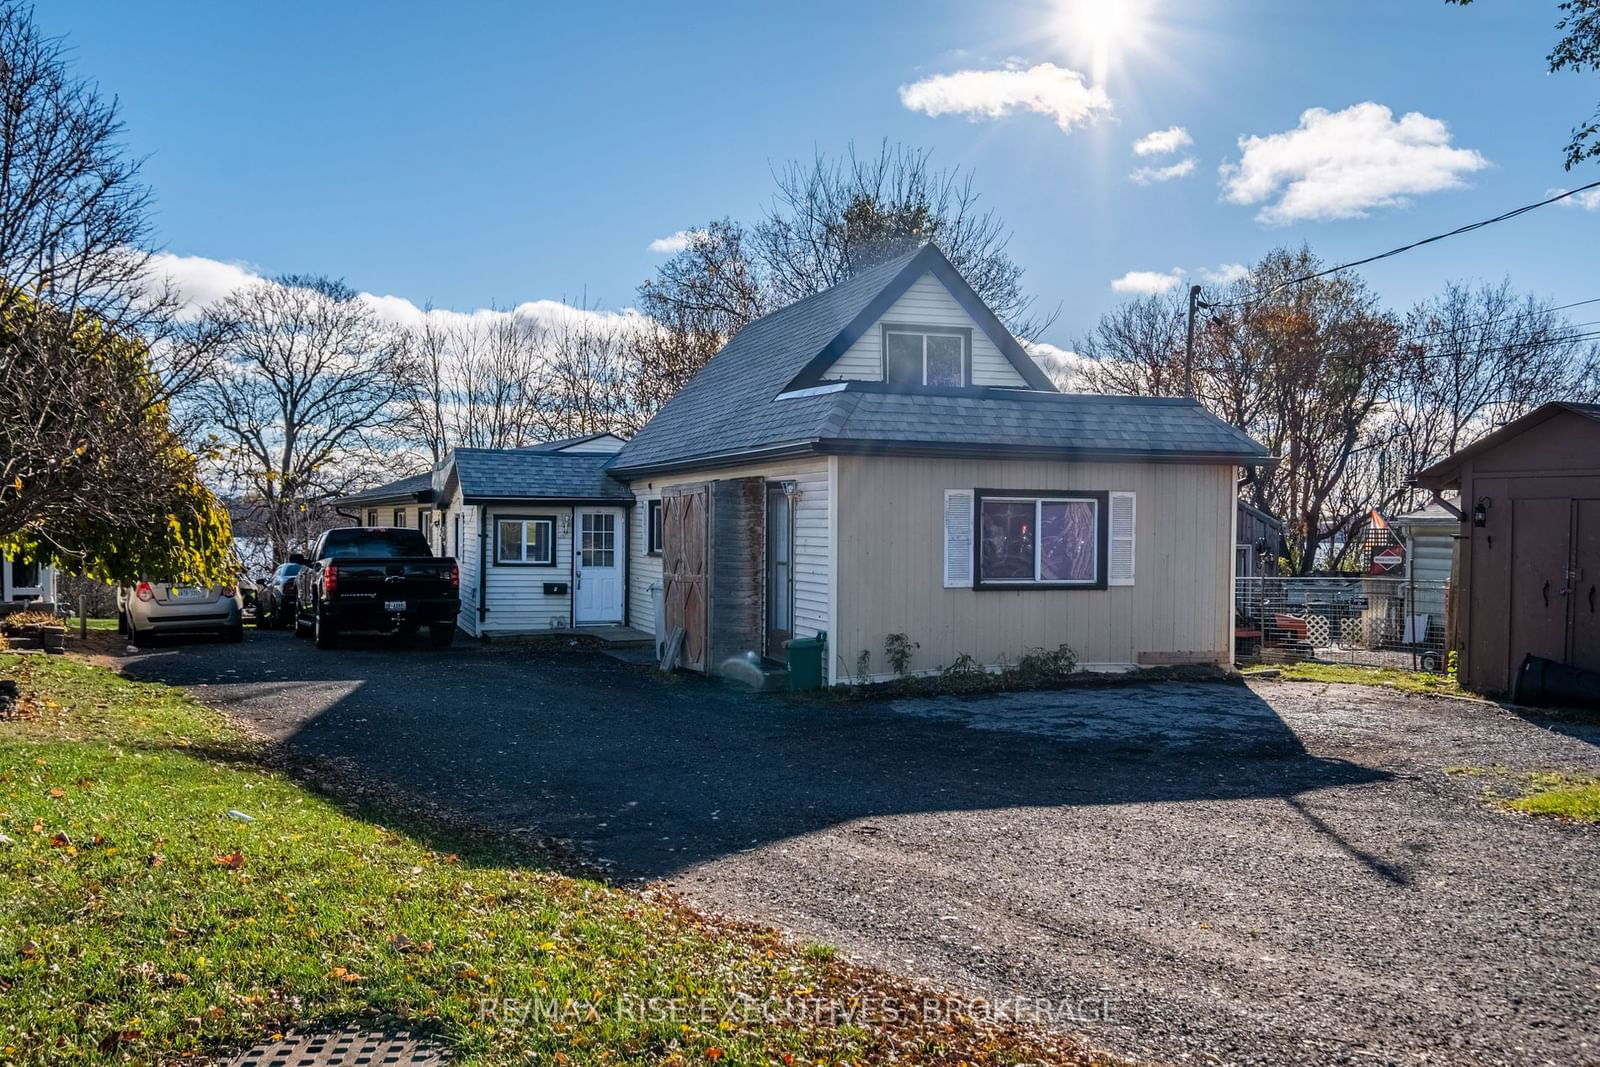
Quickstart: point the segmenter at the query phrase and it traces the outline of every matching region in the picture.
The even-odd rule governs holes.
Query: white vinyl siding
[[[760,476],[770,481],[795,480],[801,495],[794,512],[795,546],[794,555],[795,637],[811,637],[831,627],[829,520],[831,506],[828,457],[816,457],[787,462],[663,476],[631,483],[637,502],[629,522],[629,621],[631,626],[650,633],[655,631],[654,599],[650,588],[661,584],[661,557],[646,554],[647,501],[660,498],[661,490],[674,485],[693,484],[721,478]]]
[[[463,505],[458,495],[452,503],[452,515],[451,530],[453,535],[455,517],[459,515],[460,545],[451,545],[460,573],[460,610],[457,624],[468,633],[476,635],[480,632],[478,606],[479,568],[481,564],[477,538],[477,507],[470,505]]]
[[[570,453],[617,453],[625,443],[622,439],[612,435],[607,434],[600,437],[561,448],[559,452]]]
[[[527,634],[571,626],[572,538],[572,508],[545,506],[530,502],[504,508],[519,515],[549,515],[554,519],[555,549],[554,566],[490,565],[487,576],[487,603],[490,612],[484,622],[484,632],[490,634]],[[544,594],[545,583],[563,583],[568,590],[567,594]],[[490,508],[492,520],[496,509]]]
[[[939,280],[929,273],[918,279],[885,313],[880,321],[895,324],[967,328],[972,330],[971,353],[972,382],[976,386],[1027,387],[1027,382],[987,335]],[[822,378],[879,381],[883,379],[882,352],[882,329],[875,323],[823,374]]]

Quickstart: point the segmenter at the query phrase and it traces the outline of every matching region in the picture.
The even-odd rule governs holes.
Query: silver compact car
[[[157,635],[188,633],[215,633],[227,640],[237,642],[243,639],[243,598],[237,585],[200,587],[144,580],[130,586],[119,587],[117,595],[119,631],[127,635],[133,644],[140,644]]]

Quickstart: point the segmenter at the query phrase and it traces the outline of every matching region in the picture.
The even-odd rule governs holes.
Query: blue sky
[[[1030,293],[1062,314],[1046,340],[1065,346],[1123,296],[1111,282],[1139,271],[1123,288],[1205,280],[1278,244],[1306,242],[1331,261],[1353,258],[1543,197],[1549,189],[1600,180],[1600,165],[1567,174],[1560,167],[1567,132],[1600,99],[1600,77],[1543,73],[1556,19],[1555,0],[1479,0],[1466,10],[1435,0],[1151,0],[1104,5],[1124,18],[1095,54],[1096,10],[1073,2],[725,4],[343,3],[216,4],[53,0],[36,14],[46,32],[66,34],[81,71],[121,97],[132,146],[157,194],[157,238],[167,250],[267,272],[340,274],[361,290],[462,310],[558,298],[623,307],[660,260],[650,241],[722,214],[753,219],[770,194],[772,165],[889,139],[933,150],[935,162],[971,169],[987,203],[1007,221]],[[1365,270],[1389,302],[1403,307],[1451,278],[1502,277],[1564,303],[1600,295],[1595,256],[1600,196],[1589,206],[1559,206]],[[1144,135],[1178,126],[1192,143],[1139,157],[1132,148]],[[1185,169],[1187,174],[1141,185],[1129,179],[1136,167]],[[1335,113],[1292,137],[1311,107]],[[1240,137],[1264,138],[1246,154]]]

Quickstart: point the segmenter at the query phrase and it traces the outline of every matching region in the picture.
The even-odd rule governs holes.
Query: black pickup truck
[[[297,577],[298,606],[295,625],[296,636],[314,635],[317,648],[333,648],[342,632],[361,630],[412,634],[425,624],[434,647],[448,647],[454,638],[459,607],[459,570],[453,558],[433,556],[423,533],[409,528],[341,527],[322,533],[309,560],[297,555],[290,558],[304,567]]]

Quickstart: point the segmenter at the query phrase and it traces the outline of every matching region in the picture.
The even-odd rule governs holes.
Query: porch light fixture
[[[798,502],[802,495],[797,481],[792,479],[786,479],[779,483],[781,488],[791,505],[793,505]]]
[[[1486,526],[1487,522],[1488,511],[1491,504],[1491,498],[1487,496],[1478,498],[1473,511],[1473,523],[1475,527],[1481,528]]]

